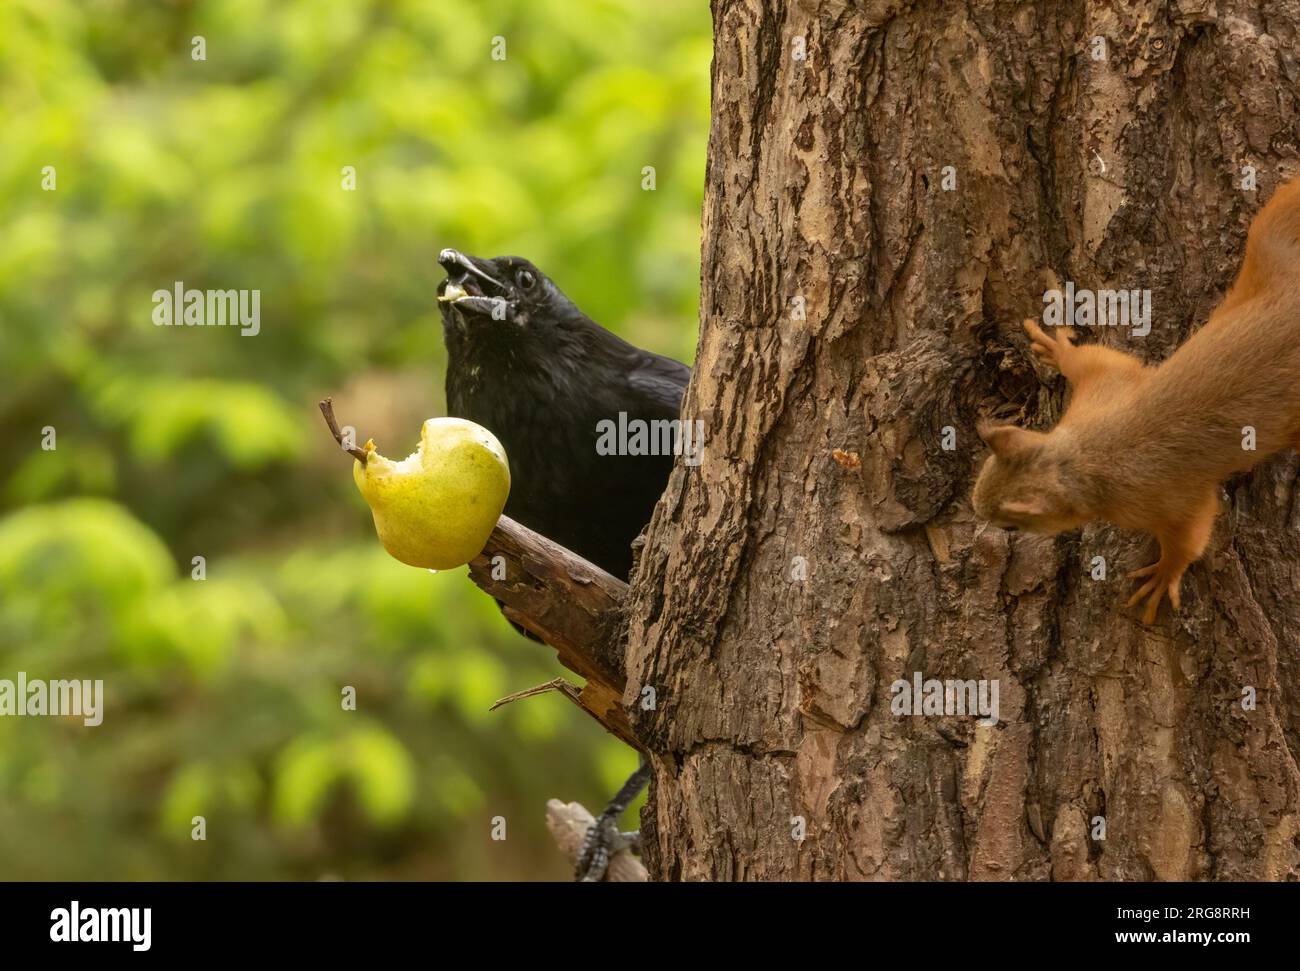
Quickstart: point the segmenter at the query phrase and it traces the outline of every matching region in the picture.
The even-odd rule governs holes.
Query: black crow
[[[627,581],[632,565],[632,543],[648,522],[672,468],[674,447],[690,456],[699,443],[677,433],[681,401],[690,373],[686,365],[631,345],[590,319],[544,274],[528,261],[519,257],[475,258],[447,248],[438,259],[448,276],[437,288],[448,358],[446,393],[448,414],[481,424],[502,440],[511,466],[511,487],[505,514]],[[644,764],[594,824],[578,868],[580,879],[599,879],[609,854],[618,844],[617,819],[649,777]]]
[[[449,414],[482,424],[502,441],[510,461],[512,486],[505,513],[626,581],[632,562],[631,544],[647,522],[672,470],[673,454],[601,454],[601,437],[639,420],[656,429],[677,418],[690,369],[677,361],[634,347],[588,318],[554,283],[527,260],[514,257],[479,259],[445,249],[438,260],[449,275],[438,287],[448,359],[446,394]]]

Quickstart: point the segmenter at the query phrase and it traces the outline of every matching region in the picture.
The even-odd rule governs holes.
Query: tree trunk
[[[1278,184],[1299,169],[1300,0],[1097,3],[714,0],[713,114],[704,216],[701,334],[684,416],[704,421],[708,437],[702,466],[679,465],[657,510],[630,596],[626,703],[653,759],[654,787],[643,820],[652,879],[858,879],[1294,879],[1300,875],[1300,517],[1296,455],[1288,452],[1229,482],[1209,552],[1184,578],[1182,611],[1147,628],[1124,602],[1134,585],[1123,573],[1155,560],[1155,540],[1098,523],[1053,539],[1008,533],[976,521],[968,495],[985,452],[973,425],[985,413],[1048,429],[1061,413],[1065,384],[1033,363],[1018,321],[1041,313],[1048,288],[1150,288],[1154,312],[1148,337],[1112,326],[1084,335],[1156,362],[1167,357],[1220,300],[1240,261],[1248,222]],[[997,680],[1000,721],[894,714],[891,684],[923,678]],[[1258,191],[1242,190],[1244,165],[1258,169]]]

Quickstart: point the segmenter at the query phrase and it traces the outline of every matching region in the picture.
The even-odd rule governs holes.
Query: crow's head
[[[489,259],[473,257],[453,249],[443,249],[438,259],[448,276],[437,288],[438,302],[445,326],[467,335],[491,339],[532,332],[539,336],[547,336],[542,332],[568,320],[582,317],[581,313],[553,282],[525,258],[506,256]]]

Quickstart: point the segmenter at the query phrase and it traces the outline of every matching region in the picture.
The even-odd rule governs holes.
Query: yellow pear
[[[353,473],[357,486],[371,508],[377,533],[385,549],[400,562],[441,571],[465,564],[481,552],[504,507],[510,487],[509,465],[502,444],[486,429],[465,419],[446,417],[424,421],[418,450],[398,463],[378,454],[372,440],[365,444],[366,461],[355,461]]]

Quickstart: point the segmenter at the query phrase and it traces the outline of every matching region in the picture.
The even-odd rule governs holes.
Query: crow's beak
[[[438,256],[438,263],[447,273],[446,286],[459,286],[468,296],[484,296],[494,292],[502,295],[507,289],[506,285],[482,268],[472,256],[466,256],[458,250],[443,250]],[[485,294],[484,287],[491,292]]]
[[[452,305],[458,309],[490,313],[499,299],[507,295],[508,288],[479,266],[477,260],[451,248],[441,251],[438,261],[448,275],[440,284],[437,291],[439,302]]]

